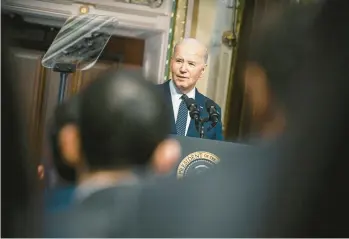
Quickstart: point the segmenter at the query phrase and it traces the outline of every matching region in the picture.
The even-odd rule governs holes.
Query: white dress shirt
[[[169,83],[170,90],[173,108],[174,115],[174,119],[176,122],[179,109],[180,104],[182,101],[181,96],[184,94],[177,89],[172,80]],[[189,98],[191,98],[195,99],[195,96],[196,88],[193,88],[191,91],[186,94]],[[185,135],[187,135],[187,133],[191,119],[188,111],[187,121]]]

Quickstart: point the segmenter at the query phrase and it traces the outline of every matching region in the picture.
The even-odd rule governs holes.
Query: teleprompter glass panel
[[[42,60],[42,65],[47,68],[53,68],[58,64],[74,64],[77,70],[86,70],[92,67],[96,63],[104,48],[108,42],[114,30],[118,25],[118,20],[114,17],[89,14],[84,15],[79,15],[70,17],[63,26],[46,53]]]

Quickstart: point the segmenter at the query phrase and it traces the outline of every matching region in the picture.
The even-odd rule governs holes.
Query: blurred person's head
[[[179,42],[175,45],[173,55],[171,61],[171,67],[172,79],[177,88],[183,93],[187,93],[191,91],[195,86],[198,80],[202,78],[206,68],[208,55],[206,47],[202,43],[195,39],[191,38],[186,38]]]
[[[111,179],[118,180],[130,175],[134,167],[147,165],[152,166],[156,173],[166,173],[172,168],[179,158],[180,150],[179,145],[175,140],[166,139],[170,128],[169,111],[162,97],[153,85],[148,82],[138,73],[125,71],[115,72],[111,71],[103,74],[96,78],[81,94],[79,127],[71,127],[65,132],[71,140],[71,145],[75,152],[76,157],[69,157],[69,164],[74,165],[78,172],[80,181],[93,176],[103,175]]]
[[[264,136],[276,137],[284,132],[290,117],[297,113],[297,108],[292,101],[295,96],[294,88],[295,78],[305,66],[312,51],[310,29],[320,8],[320,4],[310,4],[307,6],[297,6],[289,7],[283,11],[278,10],[264,17],[258,26],[252,34],[250,47],[246,67],[244,80],[249,103],[250,103],[253,118],[260,124],[260,133]]]
[[[76,173],[74,165],[69,165],[69,162],[79,160],[75,157],[78,157],[73,140],[69,133],[73,128],[78,127],[79,115],[79,95],[74,95],[69,99],[56,107],[55,111],[54,111],[52,123],[50,127],[50,133],[51,149],[54,165],[60,177],[66,181],[71,183],[76,181]]]
[[[274,107],[283,112],[286,122],[285,134],[279,149],[280,164],[275,167],[276,172],[274,176],[278,181],[278,186],[275,190],[275,197],[285,194],[284,200],[281,196],[274,207],[275,211],[271,212],[273,218],[278,218],[279,235],[293,235],[305,237],[337,237],[348,236],[347,221],[347,216],[349,212],[348,201],[348,175],[347,171],[349,167],[348,154],[349,111],[347,106],[349,86],[349,73],[348,69],[349,53],[349,28],[342,23],[348,18],[349,1],[329,0],[321,3],[304,6],[294,6],[289,8],[266,25],[260,26],[258,33],[254,39],[246,74],[248,82],[258,81],[263,84],[262,88],[269,96]],[[283,209],[281,214],[288,216],[283,227],[281,221],[282,216],[277,214],[278,207]],[[264,231],[275,230],[275,223],[271,223],[269,228],[265,225]]]

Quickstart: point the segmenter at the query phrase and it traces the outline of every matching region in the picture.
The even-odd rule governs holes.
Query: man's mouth
[[[187,77],[183,76],[177,75],[178,78],[183,79],[187,79]]]

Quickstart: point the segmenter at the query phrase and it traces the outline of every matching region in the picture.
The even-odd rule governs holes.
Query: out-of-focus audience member
[[[81,93],[81,102],[79,128],[70,128],[66,133],[71,140],[70,144],[78,156],[68,163],[75,166],[77,172],[82,195],[86,184],[87,188],[107,187],[126,178],[134,179],[133,167],[143,167],[153,162],[162,163],[156,167],[160,170],[170,169],[178,160],[179,145],[174,140],[166,139],[169,127],[169,121],[168,108],[160,95],[154,92],[155,88],[144,79],[139,72],[128,71],[115,72],[111,71],[101,75]],[[158,151],[167,152],[171,148],[175,153],[160,162],[152,156],[162,156]]]
[[[70,130],[70,128],[78,126],[79,116],[79,95],[75,95],[58,106],[57,107],[54,112],[49,130],[49,137],[54,168],[59,176],[60,181],[56,187],[47,191],[46,194],[46,209],[49,211],[61,210],[69,208],[73,200],[73,196],[76,183],[76,172],[73,166],[69,164],[69,160],[66,159],[77,157],[72,150],[71,138],[65,132]]]
[[[131,226],[137,218],[137,196],[140,192],[139,185],[139,171],[146,171],[147,166],[155,173],[168,173],[178,161],[180,156],[180,145],[172,139],[167,139],[170,125],[169,116],[169,109],[158,90],[138,73],[130,71],[123,71],[115,72],[111,71],[98,76],[81,94],[79,127],[69,127],[64,133],[69,142],[71,153],[74,157],[66,157],[68,164],[74,167],[77,173],[77,187],[74,192],[75,206],[72,212],[67,215],[56,215],[53,220],[64,221],[68,222],[55,227],[51,227],[50,236],[87,237],[101,237],[108,236],[110,230],[117,231],[119,236],[132,235]],[[71,219],[77,215],[79,223],[71,222],[75,220],[62,220],[61,216]],[[86,228],[79,228],[85,223],[90,226]]]
[[[15,75],[15,69],[11,57],[9,53],[11,45],[6,32],[2,32],[3,36],[1,43],[1,74],[2,102],[1,106],[2,110],[2,144],[1,175],[2,179],[1,186],[1,218],[1,237],[9,238],[40,237],[40,208],[39,185],[36,168],[27,148],[28,143],[26,140],[26,130],[23,126],[22,118],[22,114],[19,102],[20,100],[18,92],[18,87]]]
[[[66,131],[73,127],[78,127],[79,115],[79,95],[74,95],[66,101],[59,105],[57,107],[54,113],[52,124],[51,123],[49,133],[50,137],[51,147],[54,165],[59,175],[64,181],[69,183],[76,182],[76,173],[74,169],[68,165],[69,160],[66,158],[77,157],[72,152],[70,142],[68,137],[68,139],[64,137]]]
[[[252,115],[252,133],[251,138],[270,140],[275,140],[285,132],[289,118],[294,112],[293,100],[294,88],[291,88],[295,81],[294,77],[297,73],[294,69],[299,69],[305,66],[310,49],[304,42],[306,32],[314,22],[315,18],[320,10],[320,4],[316,5],[312,5],[313,10],[303,9],[308,14],[291,15],[285,11],[283,18],[291,19],[275,25],[275,21],[284,13],[276,9],[263,19],[250,38],[250,44],[251,48],[246,67],[244,80],[249,104]],[[287,59],[280,60],[281,55],[287,55]],[[274,30],[276,26],[279,30]]]

